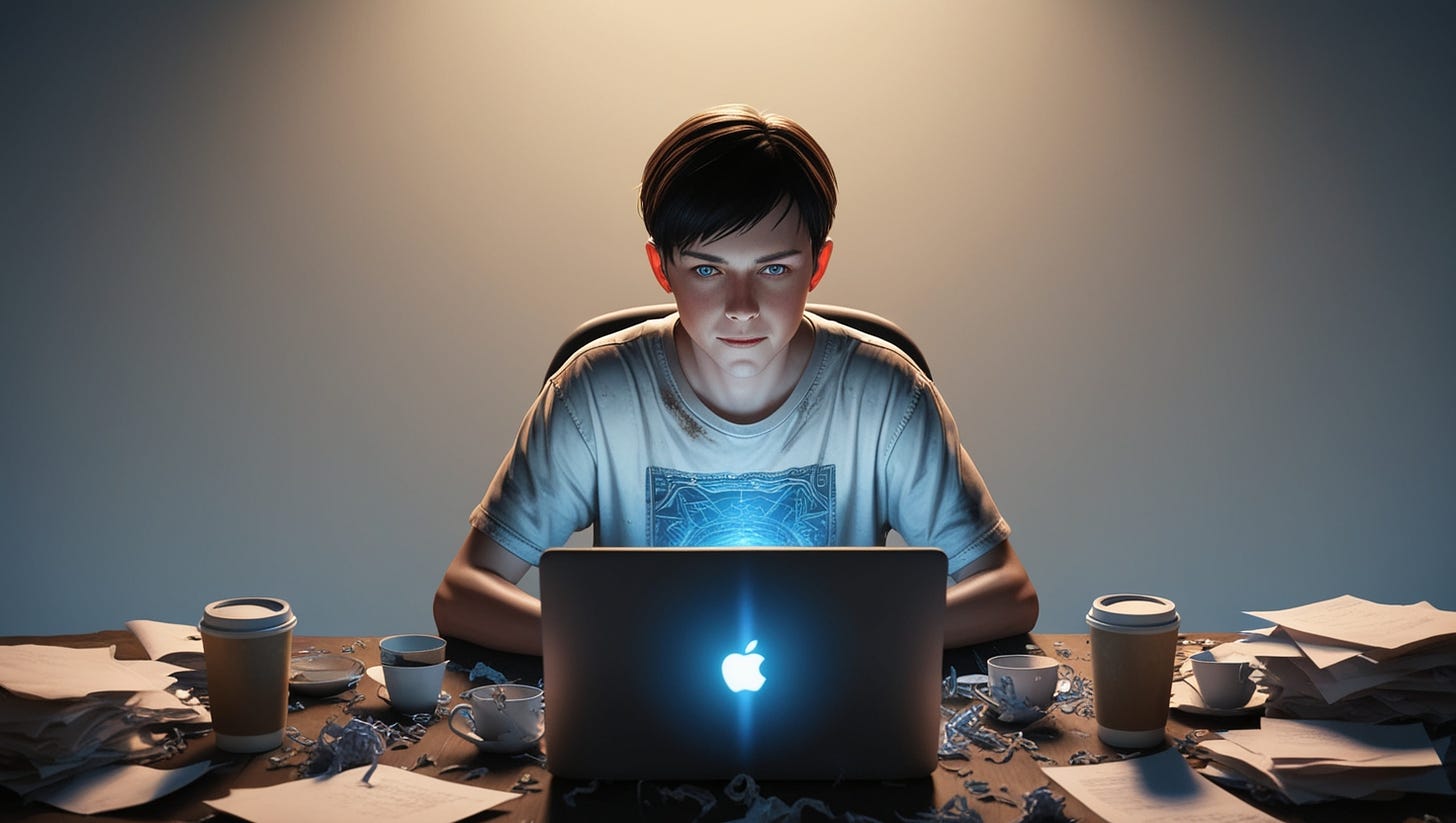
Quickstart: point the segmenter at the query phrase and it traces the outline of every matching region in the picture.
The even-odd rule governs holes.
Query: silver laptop
[[[742,772],[761,780],[897,779],[923,777],[935,769],[940,732],[940,685],[947,562],[940,550],[908,548],[699,548],[611,549],[550,549],[541,561],[547,766],[554,776],[576,779],[729,779]]]

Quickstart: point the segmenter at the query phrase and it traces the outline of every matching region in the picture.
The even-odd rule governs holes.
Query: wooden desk
[[[670,796],[681,783],[605,783],[588,792],[589,784],[554,780],[544,768],[529,760],[479,754],[473,746],[451,733],[442,720],[433,724],[423,739],[407,748],[386,751],[380,762],[400,767],[413,766],[425,754],[435,760],[417,771],[432,776],[453,763],[468,767],[441,775],[440,779],[464,781],[469,770],[489,766],[489,772],[469,784],[509,791],[527,773],[536,780],[532,791],[480,816],[481,820],[518,821],[693,820],[701,809],[697,802]],[[939,807],[958,794],[967,794],[967,780],[984,781],[992,794],[1016,804],[971,798],[971,807],[989,823],[1020,819],[1022,794],[1049,783],[1035,759],[1019,750],[1005,763],[992,763],[1001,756],[979,752],[973,761],[948,760],[927,779],[900,783],[767,783],[759,787],[765,796],[778,796],[791,805],[800,796],[821,799],[837,816],[852,812],[888,823]],[[297,767],[269,769],[269,755],[239,756],[216,751],[210,736],[193,739],[186,751],[156,766],[177,767],[207,759],[233,761],[176,793],[142,806],[89,820],[202,820],[213,813],[203,801],[224,796],[230,788],[266,786],[296,778]],[[1391,821],[1456,820],[1456,799],[1415,795],[1387,803],[1348,801],[1304,807],[1262,806],[1270,815],[1290,822]],[[1065,661],[1087,676],[1091,675],[1087,635],[1036,635],[946,652],[945,665],[963,674],[984,670],[984,659],[995,654],[1022,652],[1031,642],[1052,656],[1067,651]],[[1063,766],[1075,752],[1110,753],[1097,738],[1094,719],[1059,712],[1035,725],[1031,734],[1041,753]],[[481,660],[517,680],[535,683],[541,676],[541,659],[493,652],[452,640],[449,657],[468,668]],[[119,658],[146,657],[130,631],[106,631],[84,635],[0,638],[0,644],[38,643],[79,647],[116,646]],[[291,714],[288,721],[308,737],[315,738],[326,720],[344,716],[344,704],[333,699],[304,699],[306,708]],[[75,818],[43,805],[22,805],[16,796],[0,788],[0,820],[43,821]],[[717,802],[705,821],[742,817],[746,808],[724,795],[725,782],[695,784],[713,793]],[[352,711],[392,722],[398,719],[364,678],[359,691],[366,696]],[[1207,725],[1206,719],[1173,712],[1168,725],[1170,742]],[[304,637],[295,637],[295,649],[314,647],[335,651],[356,638]],[[1051,789],[1066,800],[1068,814],[1084,822],[1101,820],[1053,783]],[[470,686],[463,672],[449,671],[444,688],[456,695]],[[372,640],[357,653],[366,666],[378,664],[377,644]],[[1218,724],[1219,728],[1255,727],[1257,717]],[[1200,648],[1180,645],[1180,657]],[[805,820],[823,819],[807,812]]]

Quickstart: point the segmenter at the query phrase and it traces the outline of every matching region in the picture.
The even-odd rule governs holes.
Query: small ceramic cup
[[[991,657],[987,662],[987,671],[990,691],[1000,700],[1005,695],[1024,701],[1031,707],[1044,710],[1051,706],[1055,696],[1058,679],[1058,663],[1055,659],[1040,655],[1014,654]]]
[[[403,714],[418,714],[434,711],[438,703],[447,662],[443,661],[432,665],[381,666],[385,686],[378,694],[390,703],[391,707]]]
[[[1251,676],[1254,667],[1246,660],[1230,659],[1222,660],[1215,658],[1210,651],[1202,651],[1190,657],[1197,689],[1203,701],[1211,709],[1234,709],[1246,705],[1253,695],[1256,685]]]
[[[383,666],[431,666],[446,661],[446,641],[439,636],[424,634],[400,634],[383,638],[379,641],[380,661]]]
[[[522,684],[488,684],[472,689],[462,695],[469,702],[456,705],[451,711],[448,724],[452,732],[476,745],[480,750],[490,753],[519,753],[531,749],[544,734],[544,693],[539,687]],[[456,721],[462,718],[468,725],[465,729]]]

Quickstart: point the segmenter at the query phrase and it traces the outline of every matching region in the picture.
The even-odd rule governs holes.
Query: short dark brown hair
[[[644,170],[640,195],[640,208],[646,229],[661,253],[670,260],[683,248],[695,242],[709,242],[752,227],[775,210],[795,206],[810,237],[815,257],[828,237],[837,201],[837,184],[831,164],[821,147],[805,129],[788,117],[760,112],[746,105],[732,104],[711,108],[690,117],[665,138],[649,158]]]

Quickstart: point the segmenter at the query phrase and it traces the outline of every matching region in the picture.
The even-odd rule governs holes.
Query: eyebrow
[[[769,262],[803,254],[801,249],[793,249],[774,253],[757,258],[753,262],[757,264]],[[709,254],[691,251],[682,251],[680,255],[704,261],[721,264],[728,262],[723,258]]]

